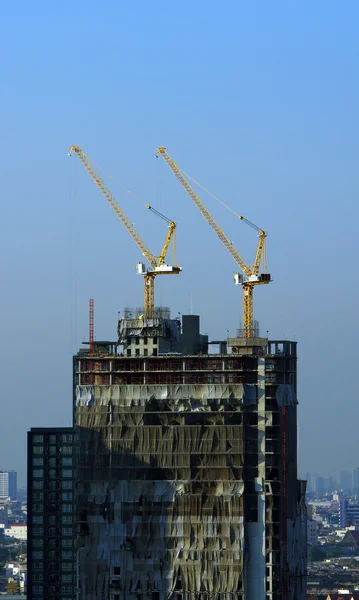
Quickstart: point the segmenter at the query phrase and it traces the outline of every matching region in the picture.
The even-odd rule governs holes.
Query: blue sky
[[[155,148],[163,144],[182,167],[241,214],[268,231],[268,266],[275,282],[255,291],[255,311],[263,332],[274,338],[295,338],[299,344],[299,423],[301,473],[309,470],[329,474],[358,466],[356,360],[358,288],[357,273],[359,49],[357,30],[359,7],[355,1],[247,2],[150,2],[80,2],[51,3],[42,1],[1,3],[0,14],[1,77],[0,82],[1,133],[0,137],[2,225],[0,261],[2,282],[0,468],[16,468],[25,479],[26,431],[32,426],[70,425],[71,416],[71,356],[87,335],[88,299],[94,297],[97,338],[115,338],[118,310],[142,302],[142,280],[133,272],[140,253],[77,160],[67,155],[69,145],[80,144],[92,159],[145,200],[176,221],[178,228],[178,258],[183,274],[157,282],[157,301],[172,307],[172,313],[192,311],[201,314],[202,331],[217,339],[238,328],[241,309],[240,291],[231,284],[235,264],[162,161],[154,159]],[[166,232],[162,222],[144,210],[142,205],[111,183],[115,195],[154,253],[161,248]],[[209,197],[202,198],[247,261],[254,257],[256,235]]]

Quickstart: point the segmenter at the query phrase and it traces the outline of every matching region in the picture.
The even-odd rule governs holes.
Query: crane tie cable
[[[192,181],[204,191],[221,204],[228,210],[231,212],[241,220],[242,220],[254,228],[258,231],[261,231],[261,229],[250,221],[241,215],[237,213],[230,207],[226,204],[223,201],[213,194],[207,189],[192,177],[180,167],[177,165],[179,169],[186,177]]]

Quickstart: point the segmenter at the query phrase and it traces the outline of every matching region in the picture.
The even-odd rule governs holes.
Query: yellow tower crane
[[[144,315],[145,319],[153,319],[154,315],[154,280],[157,275],[162,275],[179,274],[182,268],[175,264],[172,266],[165,263],[166,256],[171,240],[173,241],[173,247],[175,251],[175,244],[176,224],[158,211],[147,204],[146,208],[163,219],[168,223],[169,230],[160,255],[156,256],[149,251],[144,242],[109,190],[96,171],[83,150],[78,146],[71,146],[69,150],[69,156],[74,152],[78,157],[93,180],[107,200],[141,251],[142,255],[146,258],[150,265],[150,269],[146,269],[144,264],[140,262],[136,265],[136,270],[138,274],[144,275]]]
[[[216,222],[203,203],[194,191],[184,175],[184,173],[169,155],[165,147],[158,147],[156,154],[161,155],[171,170],[199,210],[213,229],[224,245],[242,271],[243,275],[236,273],[234,279],[236,285],[242,285],[243,297],[243,319],[245,338],[254,337],[253,306],[253,288],[257,285],[268,284],[271,280],[270,275],[265,272],[265,241],[266,235],[265,231],[261,229],[242,216],[236,215],[242,220],[257,231],[259,238],[254,262],[252,266],[248,266],[220,227]],[[262,266],[262,272],[260,272]]]

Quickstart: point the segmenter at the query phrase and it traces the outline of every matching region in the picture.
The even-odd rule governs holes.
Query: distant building
[[[326,600],[359,600],[359,592],[356,592],[350,593],[346,590],[344,591],[340,591],[337,593],[330,593],[326,598]]]
[[[0,508],[0,525],[8,526],[8,509],[7,505],[5,505]]]
[[[316,546],[318,542],[318,521],[313,519],[313,506],[308,504],[307,509],[307,540],[308,546]]]
[[[340,501],[339,510],[339,523],[340,527],[347,527],[355,525],[359,525],[359,504],[349,503],[346,497],[341,497]]]
[[[27,574],[26,563],[22,564],[23,563],[8,563],[5,567],[5,577],[7,578],[8,584],[6,587],[8,592],[15,598],[14,594],[18,593],[22,595],[26,592],[27,578]]]
[[[307,522],[307,538],[308,546],[316,546],[318,543],[318,523],[317,521],[312,519],[308,519]]]
[[[13,524],[6,528],[5,529],[5,535],[20,540],[26,541],[27,539],[27,525],[23,524]]]
[[[353,474],[353,485],[354,491],[359,492],[359,467],[358,467],[354,469]]]
[[[310,493],[313,491],[313,481],[312,474],[309,472],[308,471],[305,475],[305,479],[307,482],[307,492]]]
[[[340,488],[345,491],[349,491],[348,492],[352,491],[353,484],[352,479],[352,473],[348,471],[340,471]]]
[[[345,546],[355,550],[359,548],[359,530],[348,530],[340,543],[343,546]]]
[[[0,500],[6,500],[9,498],[12,500],[16,500],[17,496],[17,472],[12,470],[10,471],[0,471]]]

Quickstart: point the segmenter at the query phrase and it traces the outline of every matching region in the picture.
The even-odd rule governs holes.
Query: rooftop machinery
[[[235,285],[242,285],[243,297],[243,320],[245,337],[248,338],[254,337],[253,304],[253,290],[254,286],[270,283],[271,279],[270,274],[266,273],[265,254],[265,243],[266,233],[241,215],[237,215],[238,218],[256,230],[259,237],[256,253],[253,266],[248,266],[223,231],[216,222],[205,206],[189,184],[183,172],[170,156],[164,146],[158,148],[156,154],[161,155],[171,170],[199,210],[218,236],[241,270],[243,274],[237,273],[234,276]],[[262,266],[262,272],[260,272]]]
[[[74,152],[80,160],[91,177],[113,209],[149,263],[151,267],[146,269],[144,264],[139,262],[136,267],[137,273],[144,275],[144,319],[153,319],[154,315],[154,280],[157,275],[162,275],[179,274],[182,269],[174,261],[174,266],[165,264],[166,255],[172,238],[174,251],[175,249],[175,242],[176,224],[158,211],[147,204],[146,208],[167,222],[169,229],[167,236],[160,255],[156,256],[149,251],[141,237],[134,228],[132,224],[119,205],[110,191],[100,177],[89,160],[87,156],[79,146],[71,146],[69,150],[69,156]]]

